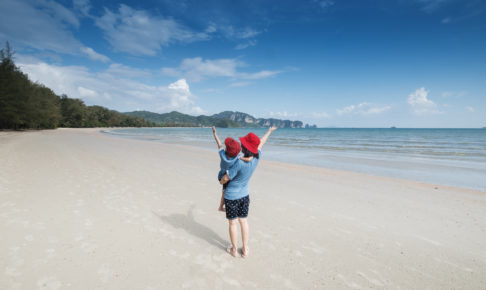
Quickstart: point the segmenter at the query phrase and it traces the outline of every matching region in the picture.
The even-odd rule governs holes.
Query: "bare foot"
[[[220,207],[219,206],[218,211],[225,212],[226,211],[224,207]]]
[[[227,247],[226,251],[231,255],[234,257],[236,257],[237,251],[237,249],[232,247]]]
[[[241,257],[243,258],[247,258],[249,254],[249,249],[247,246],[246,248],[242,247],[241,250]]]

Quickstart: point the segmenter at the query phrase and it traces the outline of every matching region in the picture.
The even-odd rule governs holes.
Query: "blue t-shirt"
[[[227,171],[230,181],[224,193],[224,198],[230,200],[234,200],[242,198],[249,195],[249,182],[251,177],[259,162],[259,158],[254,157],[251,161],[247,162],[240,159],[229,169]],[[259,149],[259,156],[261,159],[261,152]]]
[[[219,181],[226,172],[228,170],[237,162],[239,155],[236,156],[231,158],[227,156],[224,148],[220,148],[219,152],[220,160],[220,170],[218,174],[218,179]]]

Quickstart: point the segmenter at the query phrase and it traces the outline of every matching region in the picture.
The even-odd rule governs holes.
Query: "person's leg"
[[[225,199],[226,218],[228,219],[229,225],[229,231],[230,239],[232,247],[228,251],[231,255],[236,256],[237,250],[237,240],[238,236],[237,227],[237,211],[236,207],[237,203],[233,200],[229,200]]]
[[[232,247],[229,251],[230,254],[234,256],[236,256],[237,250],[237,240],[238,236],[237,225],[237,220],[235,219],[230,219],[229,222],[229,233]]]
[[[248,219],[246,218],[239,218],[240,228],[241,226],[242,244],[243,242],[242,251],[242,255],[245,257],[247,257],[249,253],[248,243],[249,237],[249,228]]]
[[[220,203],[218,210],[222,212],[226,211],[225,210],[224,205],[224,189],[222,192]]]
[[[247,257],[249,253],[248,240],[249,242],[249,226],[247,217],[248,217],[249,208],[250,200],[249,196],[240,199],[238,203],[238,217],[241,229],[243,247],[242,245],[242,257]]]

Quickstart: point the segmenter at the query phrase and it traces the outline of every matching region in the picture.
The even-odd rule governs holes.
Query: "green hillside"
[[[202,115],[198,116],[193,116],[174,111],[173,112],[160,114],[146,111],[134,111],[123,113],[127,115],[142,118],[148,121],[156,123],[162,126],[183,127],[189,126],[194,127],[202,127],[213,126],[226,128],[239,127],[249,127],[254,128],[275,126],[281,128],[302,128],[304,124],[300,121],[293,121],[287,120],[256,118],[246,113],[227,111],[209,116]]]

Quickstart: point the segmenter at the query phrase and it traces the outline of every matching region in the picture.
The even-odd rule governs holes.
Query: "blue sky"
[[[84,100],[88,105],[100,105],[120,111],[146,110],[163,113],[174,110],[195,115],[217,113],[225,110],[242,111],[257,117],[271,117],[303,121],[321,126],[358,127],[486,127],[486,2],[481,0],[425,0],[341,1],[337,0],[255,1],[180,0],[126,1],[122,2],[81,0],[65,1],[39,0],[1,0],[0,5],[0,42],[9,41],[16,51],[15,61],[30,78],[51,88],[57,93]]]

